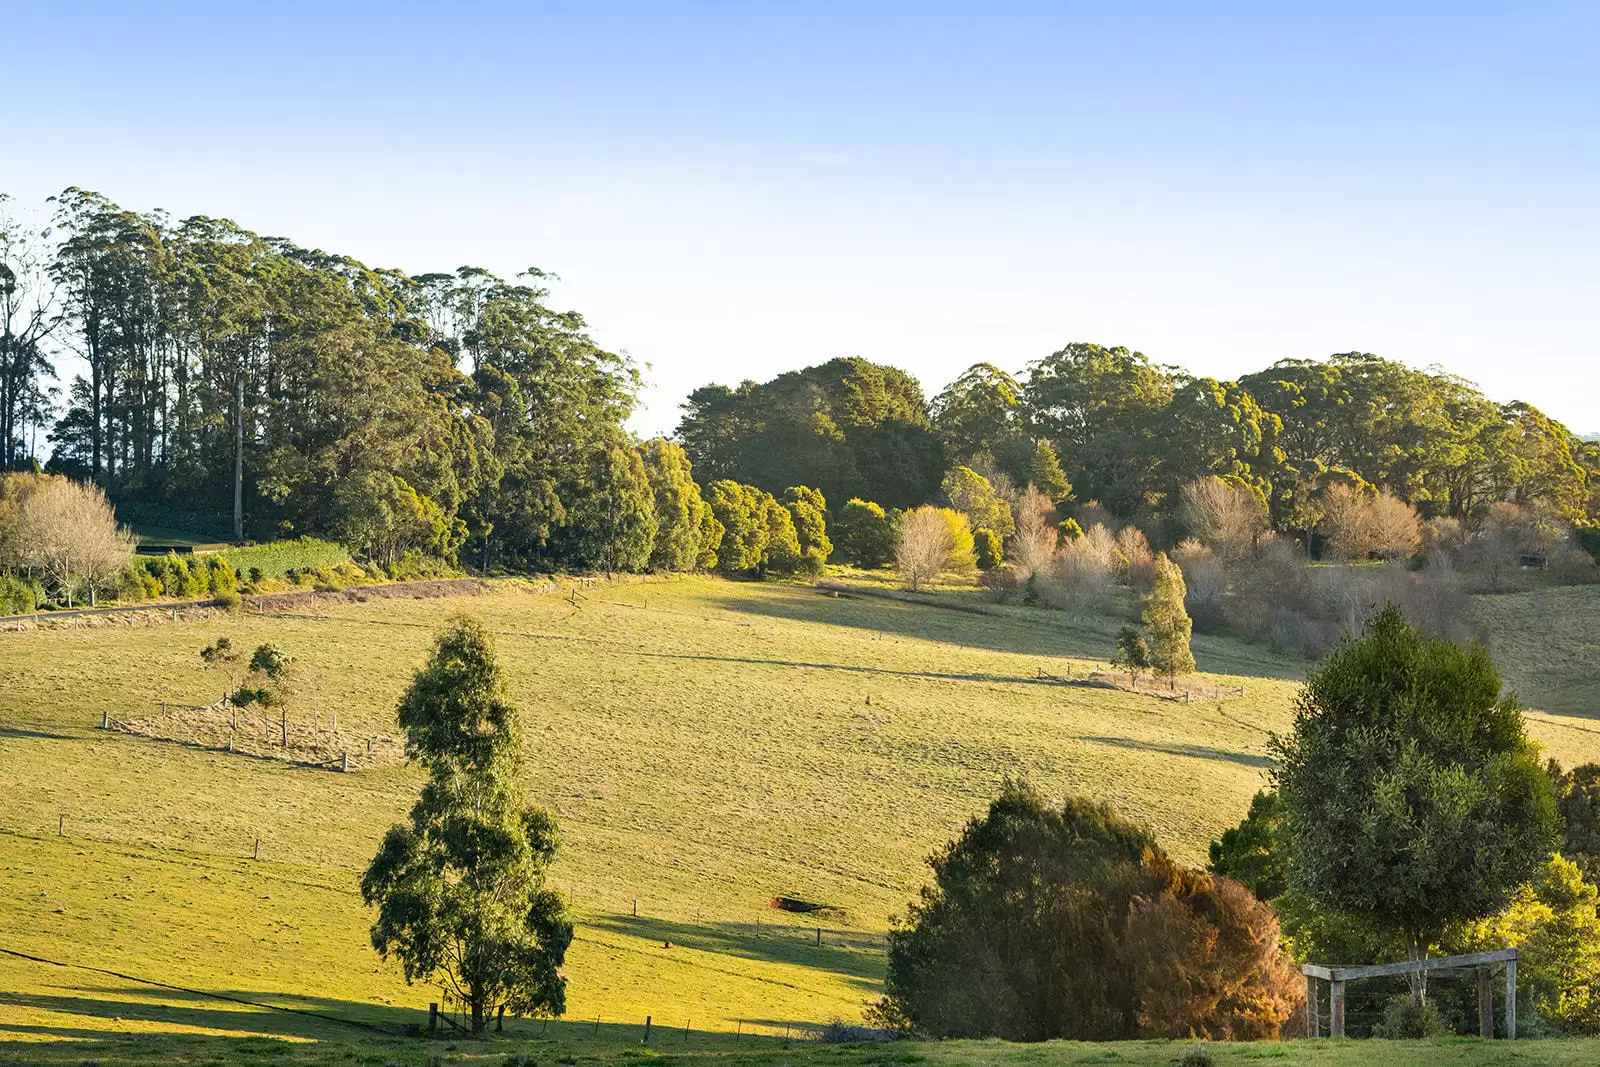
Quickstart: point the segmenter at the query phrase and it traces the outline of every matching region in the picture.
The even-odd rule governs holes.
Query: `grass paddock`
[[[1077,679],[1109,658],[1116,623],[1010,607],[979,615],[875,598],[824,595],[809,587],[692,578],[599,586],[577,603],[513,588],[471,598],[327,603],[258,617],[185,616],[151,625],[0,632],[0,948],[163,982],[192,993],[0,956],[0,1062],[377,1062],[500,1062],[511,1052],[568,1060],[705,1056],[775,1063],[800,1055],[843,1062],[1172,1062],[1183,1044],[1008,1046],[980,1042],[838,1048],[794,1039],[837,1017],[853,1020],[882,987],[884,933],[924,879],[924,857],[983,809],[1005,775],[1024,775],[1049,795],[1078,792],[1106,799],[1150,827],[1179,859],[1202,863],[1207,841],[1239,820],[1265,777],[1268,734],[1287,728],[1304,662],[1222,638],[1195,638],[1202,683],[1246,693],[1195,703],[1053,680]],[[347,774],[229,751],[193,717],[175,722],[166,741],[99,729],[102,717],[159,719],[161,701],[205,708],[227,685],[198,652],[222,633],[244,648],[269,640],[297,659],[304,681],[290,720],[305,744],[346,747],[396,737],[392,710],[446,612],[469,609],[490,626],[524,717],[529,795],[559,814],[565,844],[552,876],[578,914],[565,1021],[512,1024],[515,1039],[418,1043],[228,1000],[294,1007],[397,1031],[423,1021],[437,990],[410,986],[371,950],[357,881],[387,827],[406,816],[422,777],[400,760],[375,760]],[[1540,641],[1541,607],[1495,597],[1497,648],[1521,692],[1550,697],[1529,728],[1563,764],[1600,759],[1594,702],[1565,675],[1571,652]],[[1594,1062],[1596,1047],[1583,1042],[1462,1043],[1405,1044],[1406,1063]],[[1346,1044],[1306,1043],[1218,1048],[1220,1064],[1272,1057],[1307,1063],[1356,1062]],[[831,905],[816,917],[771,910],[778,895]],[[1595,611],[1594,591],[1579,590],[1572,611]],[[274,724],[244,717],[239,730],[269,733]],[[651,1052],[640,1047],[645,1016],[652,1017]]]

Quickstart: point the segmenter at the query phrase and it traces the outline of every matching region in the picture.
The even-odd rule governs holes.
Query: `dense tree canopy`
[[[945,469],[943,448],[930,420],[920,384],[904,371],[855,358],[843,358],[783,375],[765,383],[744,382],[735,389],[712,384],[690,394],[678,433],[697,470],[706,479],[734,479],[776,495],[792,485],[815,486],[828,500],[869,499],[891,508],[914,506],[933,499]]]
[[[1273,741],[1288,884],[1318,906],[1403,938],[1414,958],[1425,956],[1449,924],[1491,916],[1508,902],[1514,889],[1530,879],[1555,845],[1556,815],[1549,776],[1539,764],[1516,702],[1503,694],[1498,674],[1481,645],[1468,649],[1410,628],[1392,605],[1376,616],[1358,638],[1344,641],[1309,678],[1300,697],[1292,735]],[[1419,1001],[1425,986],[1418,971],[1412,988]]]
[[[52,470],[98,484],[123,514],[239,539],[340,534],[382,563],[408,551],[466,558],[482,568],[705,566],[715,558],[716,521],[689,489],[727,479],[779,498],[792,486],[813,487],[837,508],[855,498],[895,512],[940,501],[957,466],[986,479],[1001,502],[1033,484],[1055,504],[1099,505],[1170,544],[1185,534],[1183,487],[1213,477],[1265,501],[1273,528],[1316,542],[1337,488],[1415,508],[1421,520],[1452,517],[1475,527],[1497,502],[1537,508],[1577,525],[1600,523],[1600,442],[1582,440],[1526,402],[1491,402],[1468,381],[1359,352],[1283,361],[1231,383],[1192,375],[1127,348],[1071,343],[1013,375],[990,361],[973,364],[931,400],[906,371],[850,356],[737,386],[707,385],[690,394],[677,434],[684,462],[637,451],[624,429],[640,382],[630,361],[595,344],[581,315],[551,306],[547,275],[533,268],[510,280],[476,267],[413,275],[255,233],[229,220],[131,211],[92,191],[72,187],[50,201],[48,225],[23,223],[0,195],[0,470],[28,470],[47,457]],[[813,516],[792,509],[803,561],[818,559]],[[1007,537],[999,509],[973,523]],[[425,519],[385,524],[384,505]],[[70,355],[82,373],[52,384]],[[662,545],[644,545],[653,510]],[[641,493],[636,458],[643,460],[649,493]]]
[[[837,489],[899,509],[929,503],[939,497],[937,463],[970,468],[1006,490],[1032,483],[1054,501],[1097,502],[1123,520],[1158,524],[1174,541],[1185,532],[1183,487],[1213,477],[1263,501],[1274,528],[1303,537],[1316,536],[1329,488],[1342,485],[1369,497],[1380,494],[1414,507],[1422,518],[1445,516],[1477,522],[1495,501],[1546,506],[1570,523],[1600,521],[1600,443],[1584,441],[1525,402],[1492,403],[1469,382],[1437,371],[1418,371],[1368,353],[1339,353],[1324,361],[1287,359],[1232,383],[1194,376],[1124,348],[1074,343],[1032,364],[1020,380],[990,363],[976,363],[936,396],[925,419],[914,383],[902,374],[856,360],[838,360],[756,385],[708,386],[692,395],[680,432],[698,465],[709,459],[723,472],[775,492],[802,474],[821,483],[829,499],[841,499]],[[894,382],[903,405],[865,405],[850,384],[858,373],[870,382]],[[943,457],[920,436],[930,417]],[[899,442],[899,450],[879,447],[887,437]]]
[[[450,558],[470,535],[478,562],[536,566],[637,558],[633,545],[598,550],[572,530],[594,490],[611,493],[611,515],[636,470],[621,426],[633,407],[638,377],[628,361],[593,344],[581,315],[551,309],[538,270],[510,282],[475,268],[415,277],[253,233],[228,220],[130,212],[93,192],[72,188],[55,198],[50,238],[0,217],[0,457],[8,469],[24,465],[37,453],[39,426],[50,430],[50,468],[98,483],[121,506],[182,511],[182,525],[207,525],[215,534],[263,538],[349,531],[384,557],[398,544]],[[50,423],[46,345],[81,356],[85,373],[67,385],[64,407]],[[383,516],[403,504],[441,532],[420,540]],[[617,521],[625,540],[641,526]]]
[[[1275,1036],[1295,1005],[1302,981],[1280,952],[1272,912],[1236,882],[1180,868],[1165,856],[1149,833],[1102,804],[1074,797],[1053,808],[1027,786],[1009,783],[983,817],[972,819],[958,838],[930,860],[934,878],[890,935],[886,1001],[881,1013],[939,1037],[999,1037],[1011,1040],[1079,1039],[1102,1040],[1148,1036],[1250,1039]]]

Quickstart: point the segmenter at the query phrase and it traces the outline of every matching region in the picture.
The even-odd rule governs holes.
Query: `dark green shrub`
[[[234,568],[220,555],[213,555],[206,558],[205,563],[210,591],[216,595],[234,592],[237,588],[237,581]]]
[[[161,562],[160,578],[164,595],[169,598],[180,599],[188,597],[192,581],[187,562],[175,553],[170,552]]]
[[[0,614],[15,615],[33,613],[36,609],[36,599],[34,590],[27,582],[12,576],[0,577]]]
[[[242,604],[242,599],[239,593],[233,589],[226,589],[217,593],[213,602],[219,607],[231,613],[235,613],[241,610]]]
[[[885,1016],[901,1016],[914,1028],[937,1038],[991,1036],[1011,1040],[1112,1040],[1140,1036],[1251,1040],[1275,1036],[1296,1007],[1304,981],[1279,949],[1279,929],[1270,909],[1233,881],[1182,868],[1166,857],[1147,830],[1128,821],[1108,806],[1075,797],[1051,808],[1027,786],[1009,781],[984,817],[972,819],[959,838],[929,860],[935,880],[910,907],[906,921],[890,932]]]
[[[894,535],[891,522],[884,509],[878,503],[851,498],[839,511],[834,523],[832,539],[836,556],[845,563],[866,568],[877,568],[885,565],[894,557]]]
[[[1003,545],[1000,536],[990,529],[979,529],[974,532],[974,547],[977,566],[981,570],[987,571],[999,566],[1003,559]]]
[[[137,561],[129,561],[118,574],[117,600],[126,603],[134,603],[148,599],[146,580],[148,576],[144,566]]]
[[[1574,533],[1578,546],[1593,559],[1600,564],[1600,526],[1584,526],[1576,529]]]
[[[1279,834],[1281,811],[1277,792],[1260,790],[1253,798],[1246,819],[1238,826],[1223,833],[1220,841],[1211,841],[1209,870],[1232,878],[1249,888],[1260,900],[1269,901],[1281,895],[1287,886],[1285,861]]]
[[[1394,1039],[1432,1038],[1451,1035],[1452,1030],[1433,1000],[1429,999],[1419,1004],[1408,994],[1398,994],[1390,999],[1385,1007],[1382,1021],[1375,1026],[1373,1031],[1374,1037]]]

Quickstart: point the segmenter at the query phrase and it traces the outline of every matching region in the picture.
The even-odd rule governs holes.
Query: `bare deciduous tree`
[[[1172,559],[1181,569],[1186,585],[1186,607],[1191,617],[1201,626],[1214,626],[1221,620],[1224,608],[1224,600],[1229,584],[1227,571],[1222,561],[1211,547],[1192,537],[1178,543],[1172,554]]]
[[[937,508],[925,506],[908,511],[901,519],[897,530],[896,565],[903,579],[912,591],[917,591],[936,577],[945,566],[956,546],[950,524]]]
[[[80,590],[86,591],[92,605],[97,602],[98,591],[114,587],[118,573],[134,552],[134,539],[128,531],[117,526],[111,506],[99,487],[58,476],[40,479],[22,499],[18,517],[18,538],[24,563],[40,570],[52,591],[70,607]]]
[[[1373,555],[1391,559],[1404,557],[1415,551],[1422,541],[1421,525],[1415,509],[1398,498],[1382,493],[1368,495],[1341,483],[1328,488],[1322,500],[1323,516],[1319,526],[1330,554],[1337,559],[1348,561],[1365,559]]]
[[[1053,522],[1053,506],[1047,497],[1030,484],[1013,505],[1016,529],[1011,545],[1011,557],[1016,566],[1018,580],[1024,582],[1033,577],[1047,573],[1057,545],[1058,534]]]
[[[1244,486],[1231,484],[1217,477],[1206,477],[1187,484],[1182,488],[1181,518],[1191,534],[1212,547],[1227,561],[1237,561],[1252,553],[1259,539],[1271,526],[1264,500]]]
[[[1041,599],[1051,606],[1067,610],[1080,617],[1101,613],[1111,595],[1115,571],[1111,555],[1090,536],[1063,541],[1053,559],[1047,576],[1036,583],[1036,589]],[[1108,533],[1101,541],[1108,543],[1112,540]],[[1104,531],[1105,527],[1096,525],[1092,530]]]

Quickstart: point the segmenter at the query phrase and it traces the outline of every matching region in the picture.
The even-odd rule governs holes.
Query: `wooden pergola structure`
[[[1495,951],[1429,958],[1424,960],[1388,964],[1345,966],[1306,963],[1301,969],[1306,978],[1306,1027],[1308,1037],[1321,1036],[1318,1001],[1318,980],[1327,981],[1331,986],[1328,1033],[1330,1037],[1345,1037],[1345,982],[1365,978],[1401,976],[1418,971],[1456,971],[1472,969],[1477,972],[1480,1037],[1493,1038],[1493,996],[1492,971],[1498,965],[1503,965],[1505,974],[1505,1024],[1507,1039],[1516,1037],[1516,970],[1519,953],[1514,947]]]

